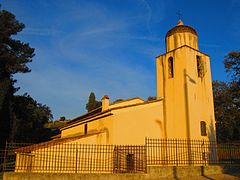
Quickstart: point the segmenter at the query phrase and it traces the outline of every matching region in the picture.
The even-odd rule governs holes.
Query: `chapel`
[[[146,168],[152,166],[179,166],[193,165],[200,166],[214,162],[218,159],[216,150],[211,142],[216,142],[216,136],[211,74],[210,63],[210,59],[208,55],[200,51],[198,47],[198,36],[196,30],[190,26],[184,25],[180,19],[178,24],[167,32],[165,38],[166,48],[166,52],[156,57],[156,100],[146,101],[138,97],[133,98],[114,103],[110,103],[109,97],[105,94],[102,98],[102,106],[78,117],[66,122],[60,129],[61,133],[53,138],[53,140],[20,148],[16,150],[15,172],[19,172],[76,173],[81,172],[86,173],[139,172],[146,172]]]
[[[133,98],[110,104],[108,95],[103,96],[102,101],[103,106],[88,113],[75,118],[68,122],[61,129],[61,134],[57,137],[64,140],[64,138],[82,143],[97,144],[144,144],[145,137],[169,139],[175,138],[180,139],[197,139],[216,140],[214,111],[212,87],[212,82],[210,64],[210,59],[208,55],[200,51],[198,47],[198,38],[197,31],[193,28],[184,24],[180,19],[176,26],[169,30],[166,34],[165,38],[166,48],[166,52],[156,57],[156,69],[157,89],[156,100],[146,101],[138,97]]]

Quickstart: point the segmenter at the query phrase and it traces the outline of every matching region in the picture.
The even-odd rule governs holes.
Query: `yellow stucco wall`
[[[113,123],[112,119],[112,115],[111,115],[109,116],[108,116],[91,121],[85,121],[74,126],[63,130],[61,132],[61,136],[62,138],[72,136],[79,135],[83,135],[83,137],[76,141],[75,142],[86,144],[110,144],[112,143]],[[84,128],[85,124],[87,124],[88,130],[87,129],[87,134],[84,135]]]
[[[145,142],[145,137],[162,138],[163,138],[163,120],[162,105],[162,101],[157,101],[152,103],[148,103],[141,105],[126,108],[118,109],[114,111],[113,110],[114,115],[113,119],[114,123],[113,125],[114,130],[113,135],[113,144],[144,144]]]
[[[164,121],[166,125],[167,133],[167,138],[188,138],[195,139],[211,137],[211,141],[215,139],[215,124],[213,102],[210,65],[210,60],[208,56],[194,49],[187,46],[183,46],[158,57],[156,58],[157,71],[157,97],[164,97]],[[200,56],[204,66],[204,77],[198,77],[196,55]],[[174,78],[168,78],[168,58],[173,56]],[[200,121],[205,121],[207,124],[208,137],[201,136],[200,131]]]
[[[132,98],[134,99],[126,100],[125,100],[111,104],[110,104],[109,108],[113,108],[125,106],[136,104],[145,102],[141,99],[139,98]]]
[[[129,107],[125,108],[114,109],[110,112],[114,115],[100,118],[96,120],[88,122],[88,121],[82,123],[73,127],[66,129],[62,130],[62,137],[67,137],[75,135],[84,135],[84,125],[88,124],[88,134],[78,140],[74,141],[75,142],[87,144],[145,144],[145,137],[163,138],[164,134],[163,129],[163,123],[162,100],[152,102],[148,103],[143,103]]]
[[[15,172],[24,172],[59,173],[75,173],[82,172],[80,173],[88,172],[101,173],[108,172],[106,173],[112,172],[109,170],[113,170],[113,158],[114,146],[108,145],[109,146],[104,145],[90,144],[84,144],[79,141],[74,141],[70,142],[67,142],[63,144],[57,144],[47,145],[44,147],[27,152],[17,153],[16,156]]]

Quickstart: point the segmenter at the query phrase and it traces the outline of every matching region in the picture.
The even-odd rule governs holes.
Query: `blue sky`
[[[155,57],[165,52],[165,33],[177,24],[178,19],[177,12],[181,10],[183,22],[195,28],[198,33],[200,51],[210,54],[211,60],[212,76],[214,80],[228,81],[223,64],[224,57],[230,50],[239,50],[240,38],[240,0],[204,0],[198,1],[178,0],[1,0],[2,8],[14,13],[19,21],[23,22],[27,27],[15,37],[28,43],[35,48],[35,57],[29,65],[33,72],[26,74],[19,74],[15,76],[18,81],[16,85],[21,87],[18,94],[28,93],[39,102],[48,105],[51,109],[55,119],[64,116],[71,119],[86,112],[85,107],[90,91],[94,92],[99,101],[104,94],[109,95],[111,101],[121,98],[125,99],[139,96],[145,99],[149,96],[155,96],[156,92],[155,63]]]

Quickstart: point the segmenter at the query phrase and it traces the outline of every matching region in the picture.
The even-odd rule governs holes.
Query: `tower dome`
[[[177,26],[176,26],[168,31],[166,34],[165,41],[166,39],[166,52],[168,52],[184,45],[186,45],[198,50],[198,38],[197,33],[195,29],[189,26],[185,25],[184,24],[181,20],[179,20]]]

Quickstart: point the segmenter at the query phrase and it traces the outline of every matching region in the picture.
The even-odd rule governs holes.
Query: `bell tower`
[[[210,59],[208,55],[198,50],[198,36],[196,30],[190,26],[184,25],[180,19],[177,25],[167,32],[165,39],[166,47],[166,53],[156,57],[157,85],[157,98],[163,98],[163,106],[164,122],[165,138],[201,139],[206,138],[206,139],[215,140],[215,123],[213,99],[211,74],[210,65]]]
[[[198,50],[198,39],[196,30],[189,26],[184,25],[182,21],[180,20],[179,19],[177,26],[167,32],[165,41],[166,43],[166,52],[168,52],[178,48],[184,45],[186,45],[195,49]]]

